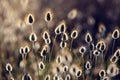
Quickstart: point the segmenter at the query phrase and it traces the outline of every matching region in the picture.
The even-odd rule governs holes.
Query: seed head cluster
[[[24,19],[19,21],[19,28],[20,26],[21,31],[20,31],[16,29],[16,33],[18,34],[16,42],[16,46],[18,45],[19,47],[15,47],[15,54],[11,56],[13,56],[12,61],[6,60],[5,65],[4,67],[2,76],[6,76],[7,77],[3,80],[7,79],[8,80],[119,80],[120,72],[120,50],[119,46],[120,36],[120,27],[116,25],[109,30],[106,28],[108,28],[105,24],[101,22],[99,25],[94,25],[97,23],[93,16],[89,15],[90,16],[86,15],[87,17],[87,24],[84,24],[77,22],[81,19],[85,17],[77,8],[74,8],[67,12],[65,15],[67,19],[62,18],[62,19],[57,18],[56,14],[53,7],[49,8],[46,8],[43,12],[43,16],[41,13],[40,16],[41,20],[42,18],[42,25],[38,20],[39,16],[33,12],[26,12],[26,14],[24,14]],[[21,5],[25,7],[22,7],[23,11],[26,10],[26,6],[28,6],[29,2],[29,0],[20,0]],[[26,33],[26,36],[25,34],[22,41],[21,37],[22,33]],[[80,21],[84,23],[84,19]],[[0,58],[4,57],[4,55],[3,54]],[[0,75],[0,80],[2,80],[2,79],[1,78],[1,73]],[[55,19],[59,19],[58,21]],[[91,26],[95,26],[95,28],[93,27]],[[21,28],[24,27],[23,30]],[[9,42],[6,44],[10,44]],[[6,50],[8,52],[9,52],[9,48],[8,51]],[[6,4],[8,3],[3,3]],[[1,68],[0,71],[1,72]]]

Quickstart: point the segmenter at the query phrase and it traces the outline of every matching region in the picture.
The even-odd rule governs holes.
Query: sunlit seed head
[[[77,9],[73,9],[68,13],[67,17],[69,17],[67,18],[72,20],[75,19],[77,17],[78,13]]]
[[[6,66],[6,71],[7,71],[11,72],[12,70],[12,65],[9,63],[7,63]]]
[[[96,50],[94,50],[93,53],[93,55],[97,57],[98,56],[100,55],[100,51]]]
[[[60,51],[64,52],[62,54],[62,60],[65,65],[70,65],[72,62],[72,57],[71,53],[67,50],[65,49]]]
[[[113,77],[119,74],[119,69],[116,64],[112,63],[114,64],[110,64],[107,68],[107,74],[111,77]]]
[[[44,47],[40,53],[42,57],[45,57],[47,55],[47,51]]]
[[[48,45],[44,45],[43,48],[45,50],[47,51],[45,52],[49,52],[49,46]]]
[[[65,80],[71,80],[71,78],[70,74],[68,74],[65,76]]]
[[[64,33],[66,30],[66,22],[64,20],[60,22],[58,26],[59,28],[60,33]]]
[[[24,51],[24,47],[20,47],[19,52],[20,54],[24,54],[25,52]]]
[[[86,47],[84,46],[82,46],[79,48],[79,52],[82,54],[84,54],[86,51]]]
[[[29,73],[27,73],[22,76],[22,80],[32,80],[32,78]]]
[[[120,33],[118,29],[115,29],[112,34],[112,38],[114,39],[118,39],[120,37]]]
[[[92,68],[90,61],[87,61],[85,65],[85,67],[88,71],[89,70]]]
[[[54,75],[53,78],[53,80],[60,80],[58,75]]]
[[[106,45],[104,41],[102,40],[101,40],[96,44],[96,48],[100,50],[100,51],[104,51],[106,49]]]
[[[50,38],[50,36],[48,32],[46,31],[44,31],[43,36],[42,36],[44,40],[46,40]]]
[[[76,72],[76,67],[73,67],[72,70],[72,74],[75,74]]]
[[[44,40],[46,41],[45,42],[46,44],[50,44],[51,43],[51,39],[49,38]]]
[[[34,23],[34,18],[33,14],[29,13],[28,15],[27,13],[27,17],[26,15],[25,20],[26,24],[31,25]]]
[[[100,49],[101,45],[101,43],[102,42],[98,41],[95,47],[98,49]]]
[[[66,64],[63,68],[63,70],[64,72],[68,72],[68,66]]]
[[[99,72],[99,76],[102,78],[106,76],[106,73],[104,69],[101,69]]]
[[[59,54],[56,59],[57,64],[58,63],[62,63],[62,58]]]
[[[65,54],[64,58],[66,62],[69,61],[69,57],[66,55]]]
[[[55,67],[57,74],[62,74],[63,72],[63,68],[60,64],[60,66],[57,66]]]
[[[60,47],[63,48],[64,48],[68,45],[67,44],[65,41],[61,41],[60,43]]]
[[[77,69],[78,69],[76,65],[71,65],[69,69],[70,74],[72,75],[76,75],[77,71]]]
[[[37,37],[35,33],[33,32],[32,32],[29,37],[29,40],[32,42],[36,42],[37,41]]]
[[[39,69],[44,70],[45,69],[45,65],[41,60],[38,65]]]
[[[114,56],[120,57],[120,49],[117,49],[114,54]]]
[[[71,38],[74,39],[76,39],[78,36],[78,31],[77,30],[73,30],[71,34]]]
[[[85,36],[85,40],[87,43],[91,43],[92,41],[92,37],[90,33],[88,31]]]
[[[29,47],[27,46],[24,47],[25,53],[29,53],[30,51]]]
[[[47,9],[45,13],[45,21],[48,22],[52,21],[53,19],[53,13],[51,9]]]
[[[61,40],[63,41],[67,41],[68,39],[68,34],[67,33],[63,33]]]
[[[50,75],[46,75],[44,80],[50,80]]]
[[[100,50],[103,51],[106,49],[106,45],[104,41],[101,41],[101,45],[102,43]]]
[[[61,27],[57,26],[55,29],[55,34],[57,35],[61,33],[59,28]]]
[[[113,55],[110,59],[111,64],[112,63],[116,63],[118,61],[118,57]]]
[[[79,77],[82,75],[82,71],[83,70],[79,69],[77,70],[76,71],[76,76]]]
[[[63,71],[63,67],[62,64],[58,64],[56,63],[54,64],[53,62],[52,67],[52,72],[53,74],[62,75]]]

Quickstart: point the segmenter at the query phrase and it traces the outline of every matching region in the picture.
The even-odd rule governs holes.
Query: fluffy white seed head
[[[103,51],[106,49],[106,45],[104,41],[102,39],[101,41],[101,45],[100,50]]]
[[[59,76],[57,74],[53,76],[53,80],[60,80]]]
[[[77,69],[76,72],[76,76],[79,77],[82,75],[82,70],[81,69]]]
[[[91,43],[92,41],[92,37],[90,33],[88,31],[85,36],[85,40],[87,43]]]
[[[40,55],[43,57],[45,57],[49,51],[49,46],[48,45],[44,45],[42,51],[41,49]]]
[[[91,65],[90,61],[87,61],[85,65],[85,68],[88,70],[90,70],[92,66]]]
[[[20,47],[19,52],[20,54],[24,54],[25,53],[24,48],[25,47]]]
[[[46,75],[44,80],[50,80],[50,75],[48,74]]]
[[[59,28],[60,33],[64,33],[66,30],[66,22],[64,20],[60,22],[58,26]]]
[[[71,78],[70,74],[68,74],[65,76],[65,80],[71,80]]]
[[[29,37],[29,40],[32,42],[36,42],[37,41],[37,37],[35,33],[33,32],[32,32]]]
[[[100,51],[96,50],[94,50],[93,53],[93,55],[97,57],[98,56],[100,55]]]
[[[56,62],[60,64],[62,63],[62,56],[58,55],[56,58]]]
[[[78,70],[77,66],[74,64],[72,65],[71,65],[69,70],[70,74],[74,76],[75,75],[77,74],[77,70]]]
[[[6,70],[10,72],[12,71],[12,65],[9,63],[7,63],[6,66]]]
[[[45,42],[46,44],[50,44],[51,43],[51,39],[49,38],[50,39],[46,39]]]
[[[71,38],[74,39],[76,39],[78,36],[78,31],[77,30],[73,30],[71,34]]]
[[[42,36],[44,40],[46,40],[50,38],[50,36],[48,32],[46,31],[44,31],[43,36]]]
[[[29,53],[30,51],[29,47],[27,45],[26,47],[25,45],[24,50],[25,53]]]
[[[40,53],[41,56],[44,57],[47,55],[47,49],[45,48],[43,48]]]
[[[62,55],[62,63],[68,66],[71,64],[73,59],[72,60],[72,55],[68,52],[70,51],[64,51]],[[64,50],[65,50],[65,49],[64,48]]]
[[[119,74],[119,69],[116,64],[112,63],[108,66],[107,70],[107,74],[111,77],[113,77]]]
[[[99,40],[101,41],[97,42],[96,47],[98,49],[101,51],[104,51],[106,49],[106,45],[104,41],[103,40]]]
[[[67,65],[66,64],[63,68],[64,73],[65,72],[69,72],[67,71],[69,70]]]
[[[53,64],[52,71],[53,74],[62,75],[63,71],[63,66],[60,64],[55,64],[54,66]]]
[[[112,38],[114,39],[118,39],[120,37],[120,33],[118,29],[115,29],[112,34]]]
[[[81,46],[79,49],[79,52],[83,55],[86,51],[86,47],[85,46]]]
[[[63,33],[61,40],[63,41],[67,41],[68,39],[68,34],[67,33]]]
[[[39,69],[44,70],[45,69],[45,65],[41,60],[38,65]]]
[[[110,59],[111,64],[112,63],[116,63],[118,61],[118,57],[113,55]]]
[[[98,41],[95,47],[98,49],[100,49],[101,45],[101,43],[102,42]]]
[[[65,41],[61,41],[60,43],[60,47],[63,48],[67,47],[67,43]]]
[[[55,29],[55,34],[57,35],[61,33],[59,28],[61,27],[59,26],[58,25]]]
[[[48,22],[52,21],[53,19],[53,13],[51,9],[47,9],[45,13],[45,21]]]
[[[117,49],[114,54],[114,56],[120,57],[120,49]]]
[[[31,25],[34,23],[34,18],[33,14],[29,13],[28,15],[27,13],[27,17],[26,15],[25,20],[26,24]]]
[[[101,69],[99,72],[99,76],[102,78],[106,76],[106,73],[104,69]]]

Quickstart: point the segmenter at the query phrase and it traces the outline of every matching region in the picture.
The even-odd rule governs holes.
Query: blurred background
[[[70,32],[75,28],[79,28],[80,33],[78,39],[74,42],[73,46],[74,50],[82,44],[84,44],[84,36],[88,30],[93,36],[94,42],[96,43],[101,37],[98,33],[99,33],[99,29],[101,25],[105,31],[106,31],[102,37],[103,39],[108,39],[108,43],[110,46],[108,47],[108,51],[109,55],[108,56],[110,55],[112,47],[111,39],[109,39],[109,34],[111,34],[116,27],[119,28],[120,24],[120,0],[72,0],[0,0],[0,80],[7,80],[7,76],[8,74],[5,69],[5,66],[8,62],[12,64],[14,70],[13,71],[13,75],[16,79],[14,80],[20,80],[23,72],[21,67],[20,69],[21,56],[19,53],[19,48],[22,46],[28,45],[30,46],[31,44],[29,40],[29,36],[31,32],[31,26],[25,24],[26,13],[27,14],[32,13],[35,17],[35,21],[33,25],[34,29],[35,32],[38,38],[37,44],[38,43],[40,47],[43,45],[42,34],[41,34],[44,30],[46,26],[46,23],[44,19],[44,13],[49,7],[53,12],[53,20],[50,24],[51,31],[50,34],[54,34],[54,29],[58,24],[61,20],[65,20],[67,25],[67,31]],[[69,13],[73,10],[76,10],[77,14],[76,14],[75,18],[73,18],[69,17]],[[115,51],[120,45],[120,39],[117,39],[115,45]],[[119,79],[115,79],[113,80],[117,80]]]

